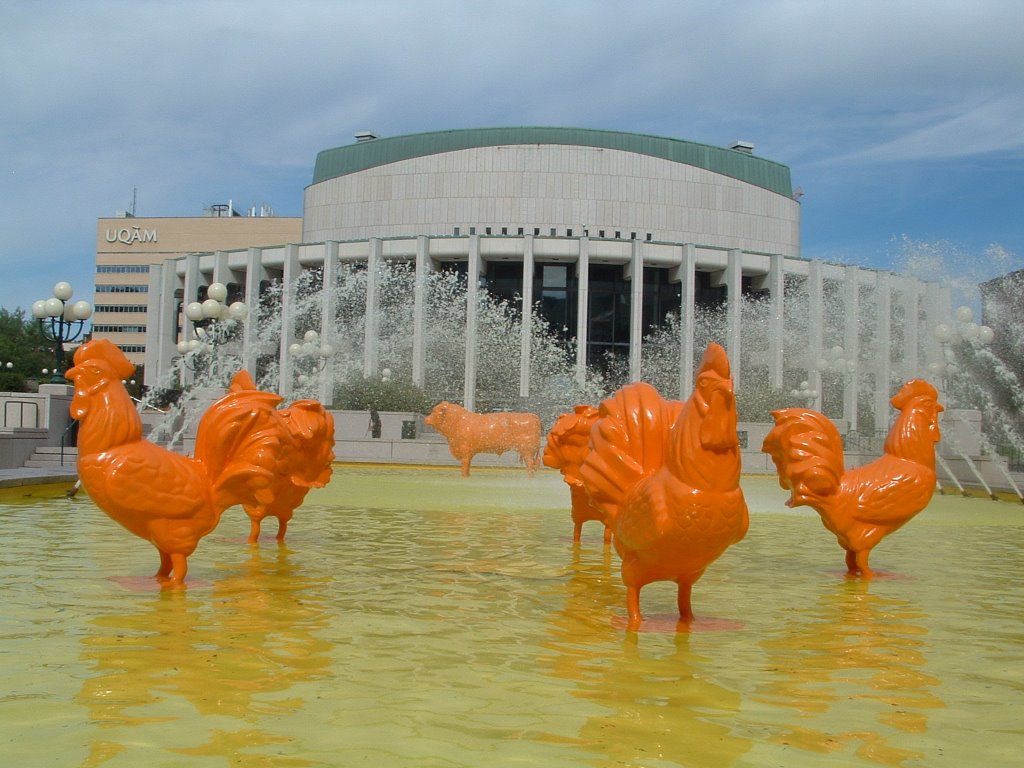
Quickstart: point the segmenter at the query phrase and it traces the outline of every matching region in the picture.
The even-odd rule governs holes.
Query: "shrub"
[[[414,385],[411,380],[401,378],[384,380],[381,376],[367,378],[353,377],[335,387],[334,406],[339,409],[348,410],[368,410],[372,408],[378,411],[428,413],[434,403],[421,388]]]
[[[18,373],[4,371],[0,373],[0,391],[5,392],[27,392],[29,389],[23,376]]]

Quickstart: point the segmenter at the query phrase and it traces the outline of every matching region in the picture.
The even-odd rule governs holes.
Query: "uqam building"
[[[854,428],[869,415],[880,428],[890,423],[889,397],[902,380],[924,374],[942,352],[929,328],[950,317],[950,291],[941,285],[886,272],[804,258],[800,251],[800,204],[787,166],[756,156],[748,142],[719,147],[664,137],[591,129],[520,127],[441,131],[387,138],[361,132],[353,143],[319,152],[304,202],[300,241],[187,254],[153,263],[149,269],[145,354],[147,384],[154,384],[174,366],[180,347],[198,332],[182,313],[186,304],[206,298],[207,286],[219,282],[251,308],[275,285],[279,287],[280,329],[275,336],[250,317],[235,342],[242,366],[254,371],[270,337],[279,377],[278,391],[287,397],[295,393],[294,345],[308,329],[330,338],[341,299],[335,291],[322,290],[314,328],[304,328],[309,309],[299,310],[294,287],[309,270],[327,287],[355,266],[366,274],[359,337],[332,341],[359,345],[363,376],[373,377],[389,366],[409,371],[414,384],[428,386],[430,316],[423,287],[432,272],[455,271],[465,275],[462,403],[471,410],[478,406],[477,306],[485,290],[539,311],[549,325],[573,341],[567,375],[580,383],[610,352],[618,355],[630,381],[645,378],[645,339],[674,313],[678,332],[678,392],[663,392],[668,397],[686,397],[707,336],[699,327],[703,309],[715,308],[711,337],[727,349],[738,385],[801,393],[801,403],[820,407],[826,391],[842,401],[835,416]],[[380,297],[375,283],[383,265],[404,262],[416,281],[409,304],[407,361],[388,360],[377,335]],[[528,402],[531,391],[531,316],[528,311],[520,324],[519,396]],[[319,397],[331,400],[331,368],[319,380]]]

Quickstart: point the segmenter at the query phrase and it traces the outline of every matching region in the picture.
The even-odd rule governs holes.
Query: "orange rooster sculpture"
[[[886,536],[905,524],[928,504],[936,487],[935,444],[941,439],[937,415],[944,409],[939,403],[937,390],[926,381],[915,379],[905,384],[890,401],[900,412],[885,441],[882,457],[862,467],[845,471],[842,440],[835,426],[823,414],[804,408],[789,408],[772,412],[776,425],[766,436],[762,449],[771,456],[778,471],[781,488],[792,490],[787,506],[808,505],[817,510],[826,528],[833,533],[845,552],[848,574],[871,578],[869,556],[872,549]]]
[[[594,520],[603,522],[604,516],[601,510],[592,504],[579,473],[580,467],[590,451],[591,427],[598,417],[598,409],[588,405],[577,405],[572,413],[566,413],[559,417],[548,434],[543,456],[543,465],[561,470],[564,482],[570,487],[571,517],[574,524],[573,543],[580,543],[583,523]],[[604,542],[607,546],[611,541],[612,531],[610,527],[604,525]]]
[[[300,400],[285,408],[274,411],[279,418],[280,456],[271,486],[271,500],[266,503],[247,503],[242,506],[250,519],[249,544],[258,543],[262,521],[268,517],[276,517],[278,521],[277,542],[283,542],[295,509],[300,506],[310,489],[324,487],[331,477],[335,442],[333,417],[317,400]],[[247,371],[240,371],[233,379],[229,392],[256,391],[256,387]]]
[[[601,403],[592,435],[592,447],[579,472],[593,503],[604,512],[606,524],[612,529],[614,547],[622,558],[621,571],[627,590],[628,629],[637,629],[641,626],[640,590],[653,581],[675,581],[678,586],[678,608],[681,625],[692,623],[691,590],[710,563],[745,536],[748,528],[748,510],[739,482],[741,465],[734,392],[727,355],[722,347],[712,342],[706,350],[697,374],[694,391],[685,404],[663,399],[653,387],[644,383],[629,384]]]
[[[121,381],[134,373],[134,367],[117,347],[104,338],[85,343],[75,352],[74,365],[65,375],[75,383],[70,412],[79,422],[78,477],[94,502],[110,517],[134,534],[152,543],[159,551],[160,565],[155,578],[170,585],[183,585],[187,572],[187,561],[201,538],[215,529],[224,510],[235,504],[266,506],[272,504],[279,475],[295,458],[287,454],[291,443],[277,406],[282,399],[275,394],[238,386],[208,408],[199,423],[194,459],[175,454],[142,438],[142,421]],[[323,467],[308,467],[301,477],[319,476]]]

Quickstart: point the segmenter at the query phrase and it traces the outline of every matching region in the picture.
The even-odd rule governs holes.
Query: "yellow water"
[[[284,548],[273,542],[273,521],[258,548],[245,544],[248,523],[235,507],[191,558],[187,591],[160,591],[148,577],[157,567],[156,551],[109,520],[87,498],[65,499],[55,487],[0,492],[0,675],[0,751],[11,766],[514,766],[1016,766],[1024,739],[1024,506],[984,499],[937,497],[929,508],[874,550],[871,564],[885,573],[869,584],[842,578],[842,553],[813,512],[785,511],[782,494],[768,478],[744,477],[752,517],[749,535],[714,564],[693,591],[699,632],[666,632],[676,599],[670,584],[653,584],[643,591],[643,608],[651,620],[639,634],[623,630],[624,598],[615,555],[604,549],[596,523],[585,526],[582,547],[572,547],[566,488],[557,474],[478,470],[464,481],[453,470],[337,468],[330,487],[312,493],[294,519]]]

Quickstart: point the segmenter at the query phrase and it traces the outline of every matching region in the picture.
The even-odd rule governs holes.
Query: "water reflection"
[[[929,617],[910,601],[881,594],[883,586],[860,580],[848,580],[826,586],[814,604],[783,614],[787,620],[779,630],[759,643],[766,652],[770,681],[756,689],[752,699],[799,714],[798,720],[774,731],[777,743],[815,753],[850,752],[861,759],[887,766],[899,766],[925,757],[924,753],[896,745],[897,740],[906,743],[905,734],[924,734],[928,731],[928,711],[946,706],[935,692],[941,681],[925,672],[929,647],[924,626]],[[842,704],[843,722],[828,717],[835,705]],[[861,715],[854,720],[851,711]]]
[[[613,609],[621,604],[622,588],[608,549],[596,560],[581,557],[577,547],[572,560],[572,576],[564,585],[564,610],[552,614],[544,647],[554,653],[542,659],[549,674],[576,682],[571,695],[589,703],[594,714],[584,720],[576,745],[596,757],[587,761],[595,765],[669,764],[730,767],[753,747],[750,739],[737,734],[733,726],[741,710],[742,695],[716,681],[712,661],[691,648],[691,633],[674,631],[655,636],[624,632],[612,622]]]
[[[249,561],[223,568],[224,575],[213,582],[212,587],[139,594],[130,611],[93,617],[82,640],[81,658],[92,670],[76,697],[98,729],[90,745],[86,766],[99,766],[133,745],[160,745],[161,724],[181,720],[195,724],[188,730],[195,744],[182,747],[180,735],[169,751],[189,755],[245,755],[246,765],[313,765],[309,761],[291,759],[282,764],[259,753],[261,747],[286,745],[293,737],[270,730],[275,719],[296,713],[307,706],[299,685],[323,678],[328,672],[330,644],[317,635],[327,623],[320,589],[327,580],[306,575],[291,561],[289,549],[282,547],[274,551],[252,548]]]
[[[706,612],[744,621],[741,630],[685,634],[651,631],[629,636],[619,624],[624,603],[617,556],[594,539],[573,552],[561,479],[501,484],[485,499],[486,486],[433,472],[364,472],[363,488],[339,471],[331,489],[304,507],[287,549],[246,547],[247,520],[231,517],[203,545],[190,588],[161,595],[152,579],[151,549],[134,541],[85,501],[0,505],[6,544],[0,566],[6,613],[0,631],[7,663],[0,734],[10,765],[53,765],[54,754],[87,766],[181,765],[543,765],[547,768],[620,765],[783,766],[856,765],[1015,765],[1021,734],[1020,659],[1024,529],[1018,507],[960,503],[933,511],[888,545],[886,561],[913,578],[863,582],[836,579],[805,516],[761,513],[744,543],[709,578]],[[383,499],[374,509],[352,507],[355,497]],[[109,576],[139,578],[137,588],[121,589]]]

